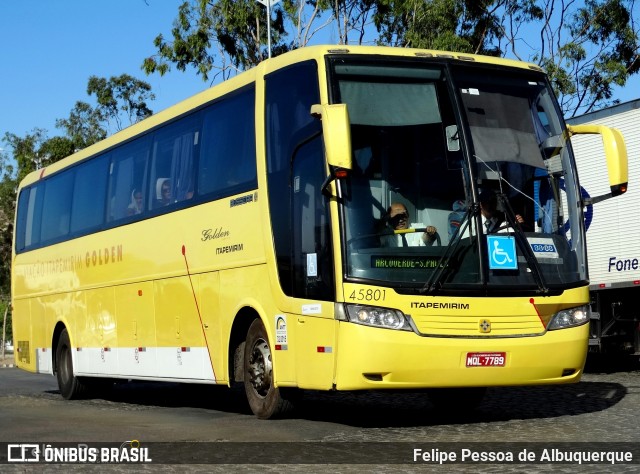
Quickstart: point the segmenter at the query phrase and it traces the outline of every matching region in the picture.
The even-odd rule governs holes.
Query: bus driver
[[[421,246],[432,246],[436,240],[437,230],[436,226],[427,226],[420,239],[417,239],[410,242],[407,239],[405,233],[396,234],[388,232],[392,229],[397,230],[409,229],[409,215],[405,205],[401,203],[392,203],[388,209],[385,218],[386,223],[390,228],[385,229],[386,234],[381,237],[381,242],[383,247],[398,247]]]

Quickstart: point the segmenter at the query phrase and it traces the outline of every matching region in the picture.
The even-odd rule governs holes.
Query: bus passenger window
[[[103,224],[107,182],[108,174],[108,157],[104,155],[96,159],[86,162],[84,166],[78,167],[76,174],[75,183],[73,193],[73,200],[71,212],[71,228],[70,230],[72,234],[95,228]]]
[[[254,89],[252,88],[234,96],[215,103],[206,110],[203,123],[203,132],[202,149],[199,166],[198,179],[198,195],[212,194],[218,196],[235,194],[244,191],[255,188],[257,184],[256,170],[254,110]]]
[[[118,220],[135,214],[130,211],[130,206],[132,202],[132,193],[134,189],[143,190],[147,174],[147,160],[149,149],[149,140],[142,140],[125,146],[116,150],[113,155],[109,173],[109,197],[107,217],[108,221]],[[147,201],[143,195],[143,203]]]
[[[69,231],[72,193],[74,185],[75,171],[72,169],[53,176],[47,180],[45,187],[44,205],[42,215],[41,240],[44,242],[68,236]]]
[[[200,141],[199,122],[195,116],[190,116],[166,127],[161,128],[154,136],[152,170],[151,168],[150,193],[153,198],[153,207],[158,208],[186,200],[191,198],[193,194],[195,175],[194,161]]]

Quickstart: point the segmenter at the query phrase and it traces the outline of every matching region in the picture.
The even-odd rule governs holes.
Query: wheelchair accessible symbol
[[[518,268],[517,261],[515,243],[514,237],[510,236],[487,236],[487,242],[489,249],[489,268],[492,270],[515,270]]]

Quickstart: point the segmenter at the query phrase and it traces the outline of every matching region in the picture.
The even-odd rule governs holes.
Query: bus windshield
[[[580,194],[574,170],[571,148],[563,133],[564,125],[545,77],[541,72],[507,68],[486,69],[432,60],[379,62],[340,58],[333,60],[331,69],[333,102],[347,104],[351,126],[354,165],[349,178],[341,183],[341,217],[347,281],[369,281],[407,291],[428,292],[466,290],[498,291],[517,290],[540,293],[578,286],[586,281],[584,237]]]

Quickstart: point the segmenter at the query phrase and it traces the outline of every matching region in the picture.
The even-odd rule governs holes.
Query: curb
[[[13,368],[14,366],[14,364],[0,364],[0,368]]]

